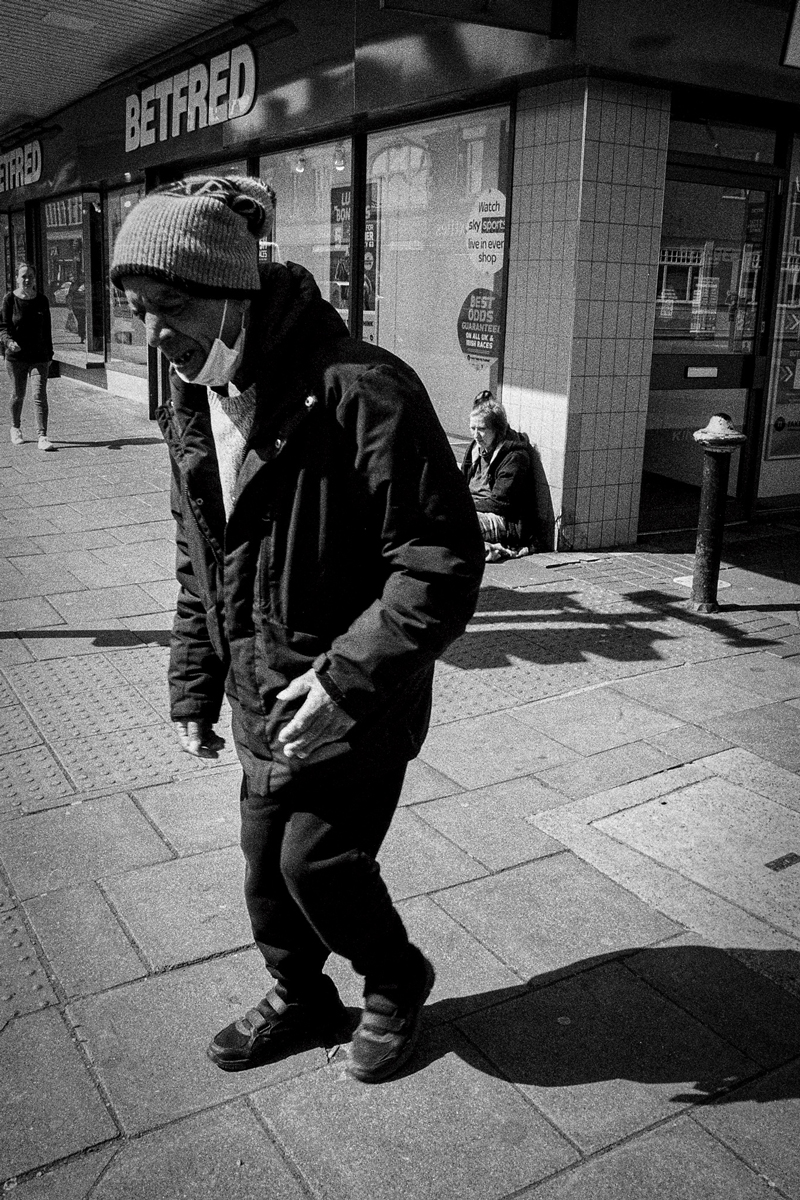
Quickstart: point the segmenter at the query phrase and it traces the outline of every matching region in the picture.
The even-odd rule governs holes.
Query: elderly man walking
[[[215,1036],[207,1052],[222,1070],[240,1070],[305,1047],[311,1038],[330,1045],[349,1037],[348,1015],[324,966],[330,952],[346,957],[364,981],[364,1008],[350,1049],[349,1069],[358,1080],[379,1081],[399,1070],[413,1052],[421,1011],[434,983],[434,968],[408,937],[375,859],[398,803],[408,762],[418,753],[428,728],[434,660],[464,629],[474,610],[483,566],[483,545],[468,491],[421,381],[406,364],[382,349],[354,340],[306,270],[292,263],[259,265],[259,239],[270,234],[275,196],[255,179],[197,177],[164,186],[145,197],[126,219],[114,247],[111,276],[171,366],[171,399],[157,414],[172,459],[179,590],[169,669],[172,720],[185,750],[210,755],[221,745],[214,731],[224,690],[230,701],[236,747],[243,769],[240,805],[246,901],[254,936],[274,983],[262,1001]]]

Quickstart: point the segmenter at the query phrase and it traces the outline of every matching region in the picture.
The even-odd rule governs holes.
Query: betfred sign
[[[40,141],[33,141],[0,155],[0,192],[7,191],[37,182],[41,176],[42,164],[42,155]]]
[[[125,151],[129,152],[245,115],[252,108],[256,94],[256,66],[253,51],[248,45],[244,44],[213,57],[207,62],[199,63],[125,98]]]

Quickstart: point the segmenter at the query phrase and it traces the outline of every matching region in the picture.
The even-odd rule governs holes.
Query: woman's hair
[[[15,279],[19,277],[22,270],[29,270],[36,276],[37,272],[35,266],[26,260],[18,263],[15,269],[15,273],[14,275]]]
[[[504,437],[509,427],[507,415],[501,403],[497,401],[491,391],[485,390],[477,394],[473,401],[471,415],[482,417],[488,429],[497,434],[500,438]]]

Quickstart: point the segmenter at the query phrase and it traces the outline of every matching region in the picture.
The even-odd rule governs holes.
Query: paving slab
[[[745,909],[775,927],[796,935],[800,934],[800,865],[776,873],[766,865],[800,846],[800,815],[725,779],[710,778],[633,809],[602,818],[597,824],[600,831],[673,869]]]
[[[102,656],[83,656],[65,660],[34,663],[7,669],[7,677],[48,740],[58,740],[67,729],[76,737],[127,729],[153,722],[155,714],[143,700],[141,694],[122,677],[109,658]]]
[[[117,920],[102,891],[95,882],[49,892],[26,901],[24,907],[29,921],[64,994],[71,997],[91,994],[145,976],[146,968]]]
[[[711,772],[800,812],[800,775],[778,766],[743,748],[732,748],[703,758],[703,765]]]
[[[639,779],[667,771],[679,764],[678,760],[662,752],[646,742],[641,741],[627,744],[561,765],[536,772],[538,779],[548,787],[577,799],[614,788]]]
[[[24,708],[18,704],[0,708],[0,754],[5,754],[42,744],[42,737],[39,731],[33,724]]]
[[[0,913],[0,1030],[4,1027],[12,1018],[41,1009],[56,1003],[56,997],[49,980],[39,960],[21,912],[17,907],[11,907]]]
[[[669,729],[664,733],[648,735],[642,739],[672,759],[682,763],[688,763],[723,751],[730,748],[730,742],[697,725],[683,723]]]
[[[47,747],[40,745],[13,753],[0,755],[0,814],[9,815],[34,812],[63,804],[75,794],[74,787]]]
[[[198,855],[135,869],[105,880],[104,887],[111,902],[153,968],[159,970],[253,944],[243,896],[244,861],[238,845]]]
[[[781,1193],[794,1198],[800,1195],[800,1156],[797,1151],[800,1122],[800,1064],[794,1062],[736,1093],[724,1103],[719,1102],[695,1114],[695,1120],[774,1187],[781,1189]]]
[[[0,629],[0,667],[4,667],[22,662],[30,661],[33,657],[24,642],[16,633],[4,632]]]
[[[791,771],[800,771],[800,708],[794,700],[782,703],[770,704],[744,712],[730,713],[720,717],[710,718],[702,722],[712,731],[749,750],[763,758]]]
[[[93,1194],[92,1190],[116,1151],[113,1143],[99,1150],[92,1151],[80,1157],[59,1165],[53,1169],[41,1170],[26,1180],[19,1182],[14,1179],[14,1200],[85,1200]]]
[[[577,756],[574,751],[535,731],[526,733],[521,724],[504,712],[466,719],[431,729],[421,752],[422,760],[467,789],[481,787],[520,776],[542,772],[545,768],[574,760]]]
[[[401,1195],[409,1200],[497,1200],[534,1183],[577,1159],[575,1151],[510,1085],[491,1076],[476,1060],[475,1050],[454,1031],[434,1031],[422,1041],[413,1070],[378,1087],[368,1087],[351,1080],[336,1060],[326,1070],[256,1094],[252,1100],[265,1122],[307,1181],[313,1194],[336,1200],[368,1197],[372,1200],[394,1200]]]
[[[762,705],[765,697],[743,687],[732,684],[721,687],[718,681],[707,681],[705,665],[686,665],[617,681],[614,687],[631,698],[673,715],[681,720],[708,726],[708,719],[722,714],[737,712]]]
[[[726,950],[687,932],[668,943],[641,951],[625,959],[626,966],[727,1041],[763,1067],[773,1068],[800,1054],[800,998],[789,993],[769,979],[771,952],[740,947]],[[800,975],[800,957],[796,956],[796,969]],[[749,966],[738,957],[743,954],[749,959]]]
[[[680,927],[571,854],[566,852],[438,893],[435,902],[517,972],[527,978],[580,965],[582,960],[598,953],[610,953],[624,947],[656,943],[681,931]]]
[[[486,874],[487,869],[424,822],[413,809],[403,808],[397,813],[378,856],[381,872],[393,898],[397,900],[448,887]]]
[[[8,631],[14,633],[23,630],[35,629],[56,624],[63,619],[60,612],[44,597],[38,596],[30,598],[5,600],[0,603],[0,631]]]
[[[462,791],[461,786],[420,759],[414,759],[408,765],[400,801],[400,805],[412,805]]]
[[[515,702],[514,697],[476,678],[476,672],[438,662],[434,679],[431,724],[436,725],[511,707]]]
[[[732,686],[745,689],[772,700],[786,700],[800,697],[800,664],[783,660],[775,655],[763,652],[721,659],[704,667],[704,674],[707,679],[718,683],[720,687]]]
[[[142,726],[125,731],[69,740],[52,740],[53,749],[79,791],[106,791],[142,786],[155,781],[190,776],[205,769],[203,761],[182,751],[172,728],[162,723]]]
[[[6,1085],[0,1094],[0,1156],[2,1178],[10,1178],[118,1136],[117,1128],[107,1111],[76,1046],[58,1013],[51,1010],[19,1018],[9,1023],[0,1034],[0,1076]]]
[[[768,1183],[706,1132],[699,1130],[688,1116],[658,1129],[545,1183],[535,1194],[537,1200],[620,1200],[624,1197],[639,1200],[774,1200],[775,1193]]]
[[[15,694],[12,690],[4,674],[0,671],[0,707],[4,708],[14,704],[18,701]]]
[[[586,1154],[604,1149],[759,1072],[760,1068],[619,964],[608,964],[460,1020],[459,1027],[519,1090]]]
[[[680,726],[678,719],[636,702],[606,685],[570,696],[553,698],[513,709],[514,717],[583,755],[591,755],[655,735]]]
[[[246,1093],[317,1068],[326,1062],[325,1050],[315,1045],[300,1053],[245,1072],[222,1072],[206,1058],[205,1048],[215,1033],[255,1004],[266,991],[266,974],[260,954],[252,950],[149,978],[71,1004],[69,1012],[77,1023],[87,1052],[109,1094],[112,1106],[127,1134],[138,1134]]]
[[[87,588],[81,591],[51,594],[49,598],[57,614],[70,624],[92,620],[99,620],[144,614],[153,610],[154,600],[141,586],[132,584]]]
[[[559,851],[564,848],[558,841],[541,832],[531,818],[539,812],[569,802],[562,794],[545,787],[530,777],[524,777],[423,803],[415,811],[423,820],[493,872]]]
[[[129,798],[122,796],[109,796],[19,818],[4,825],[0,858],[19,897],[26,899],[88,880],[99,878],[171,858],[170,853]]]
[[[242,771],[236,767],[222,767],[185,780],[137,790],[133,793],[135,799],[171,847],[181,856],[238,844],[240,823],[239,814],[239,793]]]

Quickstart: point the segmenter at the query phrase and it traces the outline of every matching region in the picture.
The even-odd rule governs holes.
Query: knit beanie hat
[[[193,176],[161,186],[144,197],[125,219],[114,246],[110,276],[117,287],[126,276],[144,275],[172,285],[196,296],[228,296],[259,292],[259,238],[271,236],[276,198],[271,188],[250,176]]]

